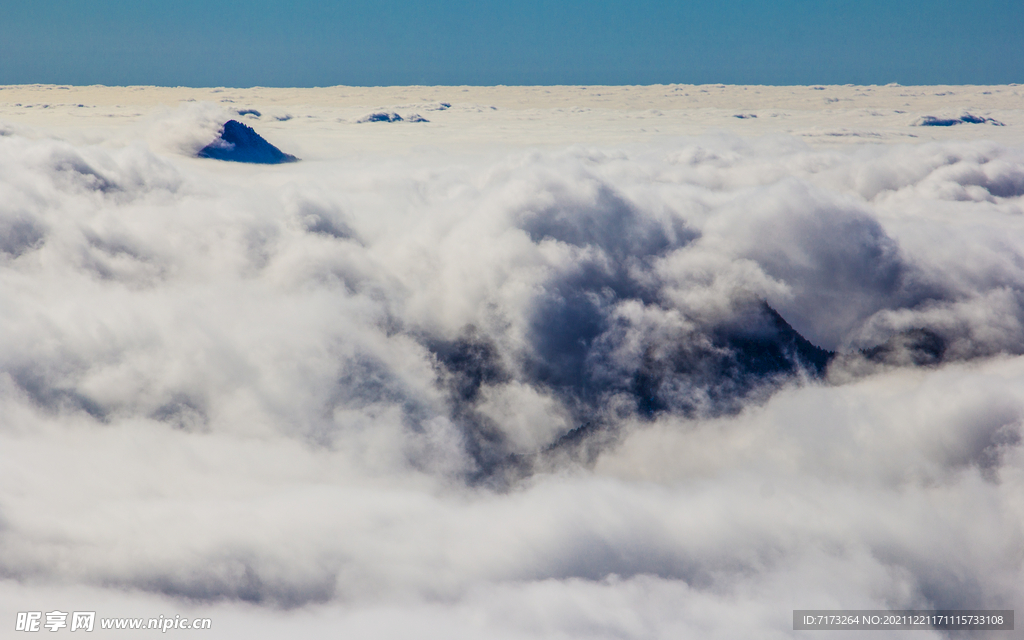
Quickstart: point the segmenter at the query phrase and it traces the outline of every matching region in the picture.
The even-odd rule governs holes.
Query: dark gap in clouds
[[[251,267],[257,271],[266,268],[270,263],[274,255],[279,235],[279,231],[275,226],[267,225],[262,227],[251,226],[244,232],[244,239],[245,253]]]
[[[551,185],[546,192],[556,203],[523,211],[518,215],[520,228],[527,232],[534,244],[552,240],[585,250],[573,267],[551,279],[544,287],[544,293],[534,298],[530,324],[530,353],[525,354],[523,366],[531,383],[552,388],[581,413],[578,417],[582,423],[590,420],[592,411],[608,388],[588,374],[589,361],[594,355],[594,341],[609,330],[609,317],[618,302],[635,299],[645,305],[656,304],[660,295],[657,281],[639,281],[635,274],[650,274],[652,261],[670,251],[689,244],[699,237],[699,233],[687,227],[684,221],[674,216],[665,223],[645,215],[615,190],[602,182],[595,182],[585,194],[566,193],[563,185]]]
[[[533,470],[530,457],[513,452],[507,437],[493,420],[483,415],[477,409],[483,387],[505,384],[514,380],[494,342],[471,325],[454,340],[426,340],[427,347],[434,356],[439,385],[446,391],[449,399],[450,417],[462,436],[464,451],[474,464],[464,475],[464,480],[471,485],[486,485],[499,490],[506,488],[513,482],[526,476]]]
[[[286,199],[286,208],[302,228],[310,233],[341,240],[347,240],[362,244],[351,224],[351,216],[331,198],[321,193],[306,193],[299,191],[292,191]]]
[[[862,350],[863,355],[869,360],[879,363],[908,366],[935,366],[942,362],[947,349],[947,342],[940,334],[925,328],[914,328],[901,331],[893,335],[884,343],[875,347]]]
[[[1024,439],[1022,431],[1021,412],[1018,410],[1016,415],[1010,420],[1002,421],[998,420],[989,424],[1000,424],[997,428],[990,430],[981,430],[983,436],[976,441],[976,448],[967,458],[979,468],[984,478],[990,482],[996,483],[1001,481],[999,473],[1012,449],[1020,447]]]
[[[343,240],[357,240],[353,231],[339,210],[322,207],[309,202],[300,203],[298,214],[306,231]]]
[[[191,432],[200,432],[208,430],[209,419],[208,414],[207,399],[183,393],[175,393],[169,400],[158,407],[152,412],[151,417],[155,420],[166,423],[175,428]]]
[[[736,414],[752,401],[759,401],[786,382],[804,376],[811,379],[822,378],[835,353],[817,347],[800,335],[767,302],[752,303],[721,325],[704,327],[673,342],[647,341],[640,361],[632,364],[617,362],[614,353],[635,327],[607,316],[615,300],[581,295],[565,305],[554,309],[541,326],[546,333],[535,338],[534,360],[526,371],[530,383],[551,389],[572,412],[578,426],[563,435],[549,447],[547,453],[568,454],[585,462],[592,462],[601,450],[616,443],[616,425],[631,413],[649,421],[664,413],[692,418],[704,418]]]
[[[998,473],[1007,454],[1022,444],[1022,418],[1024,418],[1024,406],[997,398],[988,398],[985,406],[978,406],[978,410],[967,416],[956,416],[955,420],[962,424],[960,440],[950,445],[945,463],[954,468],[976,467],[981,473],[983,478],[992,483],[1001,482]]]
[[[492,341],[479,334],[475,327],[469,327],[461,337],[449,342],[437,341],[429,345],[430,350],[435,356],[439,365],[447,375],[444,383],[450,390],[453,396],[462,402],[471,403],[477,400],[482,384],[498,384],[508,382],[511,377],[502,362],[496,346]]]
[[[134,246],[130,238],[109,236],[104,237],[90,230],[86,229],[83,234],[88,246],[97,250],[111,257],[116,257],[123,256],[141,262],[148,262],[152,258],[139,248]]]
[[[592,420],[583,423],[564,434],[541,452],[539,458],[550,467],[555,468],[561,467],[566,459],[589,466],[594,464],[602,452],[616,445],[620,440],[619,430],[610,421]]]
[[[56,414],[67,412],[83,412],[101,422],[107,422],[110,411],[98,402],[81,393],[76,389],[68,387],[50,378],[46,373],[26,367],[9,369],[11,377],[20,389],[26,393],[35,405],[51,413]]]
[[[14,258],[42,245],[46,235],[46,230],[43,225],[27,215],[15,215],[13,216],[0,216],[0,251]]]
[[[554,283],[536,304],[531,325],[531,351],[524,364],[530,382],[551,388],[578,410],[581,423],[593,420],[599,407],[612,394],[625,393],[634,399],[641,414],[651,416],[667,410],[691,416],[734,412],[752,389],[778,375],[792,375],[802,371],[820,378],[833,354],[810,343],[765,302],[743,306],[734,317],[719,326],[700,326],[696,332],[673,343],[647,343],[641,362],[634,368],[625,370],[616,362],[615,351],[637,328],[625,319],[612,317],[618,304],[635,301],[644,307],[661,307],[654,292],[618,273],[610,274],[585,264],[580,271]]]
[[[978,186],[982,186],[993,196],[1001,198],[1014,198],[1024,196],[1024,171],[1019,170],[1016,172],[1010,172],[1006,175],[999,176],[993,179],[987,176],[981,182]]]
[[[603,278],[598,277],[594,283],[599,286],[575,287],[571,280],[549,291],[536,303],[530,328],[532,350],[524,364],[530,379],[561,392],[591,402],[596,399],[600,389],[588,384],[586,369],[587,359],[596,338],[606,331],[608,308],[616,298],[614,291],[602,282]]]
[[[339,374],[318,420],[306,425],[306,437],[321,446],[332,448],[348,435],[343,424],[338,424],[333,417],[335,410],[359,411],[371,417],[379,410],[398,409],[401,427],[409,437],[426,441],[426,445],[408,448],[404,454],[408,467],[428,473],[455,475],[468,482],[477,477],[483,477],[478,468],[494,468],[505,455],[504,441],[499,432],[482,416],[476,415],[469,406],[454,400],[447,411],[407,386],[399,373],[371,353],[359,352],[344,359],[338,366]],[[456,443],[431,443],[432,421],[449,419],[464,436],[458,452],[450,450]],[[478,467],[468,469],[444,469],[444,458],[467,453]]]
[[[166,276],[166,267],[144,247],[137,246],[139,242],[130,236],[112,232],[102,236],[89,229],[84,229],[81,236],[85,241],[80,250],[80,265],[103,280],[116,281],[131,285],[151,285]]]
[[[519,481],[530,476],[535,470],[536,458],[534,454],[521,454],[510,450],[507,438],[493,422],[485,417],[465,412],[460,412],[453,418],[465,438],[465,452],[473,462],[473,467],[463,474],[462,479],[468,486],[483,487],[500,492],[509,490]]]
[[[266,570],[261,572],[258,558],[222,557],[209,557],[204,567],[194,569],[186,576],[175,570],[161,572],[153,577],[138,577],[128,582],[145,591],[164,594],[173,598],[197,602],[239,601],[257,605],[288,609],[330,601],[335,595],[336,571],[327,567],[322,567],[311,575],[297,576],[293,579],[279,577]]]
[[[105,175],[78,154],[70,149],[54,148],[51,153],[49,161],[52,168],[56,171],[56,175],[68,178],[71,183],[78,187],[91,191],[98,191],[104,193],[111,193],[120,190],[120,186],[111,178]]]
[[[740,313],[722,325],[705,329],[686,342],[672,345],[653,345],[645,350],[641,367],[635,372],[630,390],[636,399],[638,412],[649,419],[666,412],[694,418],[733,414],[742,410],[752,396],[772,390],[785,381],[803,374],[820,379],[834,354],[813,345],[797,332],[767,303],[761,302]]]
[[[975,575],[962,573],[956,565],[948,567],[934,557],[919,550],[905,549],[889,549],[878,554],[886,563],[910,573],[913,577],[919,596],[924,602],[914,607],[935,611],[968,610],[983,606],[995,608],[1001,603],[993,603],[991,591]],[[977,637],[970,632],[959,634],[952,632],[948,637]]]
[[[592,530],[576,532],[570,540],[565,540],[558,556],[552,557],[543,576],[530,576],[535,578],[580,579],[598,582],[613,576],[623,578],[645,575],[683,582],[695,591],[710,591],[721,585],[732,583],[741,577],[768,570],[786,560],[784,546],[775,535],[762,533],[757,539],[746,538],[743,533],[729,532],[745,543],[742,555],[727,552],[728,545],[721,546],[694,541],[685,548],[675,547],[668,541],[679,534],[641,510],[633,513],[638,519],[631,523],[639,531],[624,544],[616,535]]]
[[[979,186],[983,188],[995,197],[1006,198],[1018,197],[1024,195],[1024,169],[1001,160],[984,156],[964,157],[956,155],[949,158],[947,163],[937,168],[932,174],[945,180],[951,180],[964,187]],[[954,173],[943,175],[937,172],[948,171],[947,166],[959,170]]]
[[[395,373],[384,363],[369,353],[358,353],[339,364],[340,372],[328,401],[328,410],[341,406],[363,408],[377,404],[393,405],[401,408],[404,424],[413,431],[422,432],[422,422],[435,416],[403,383]],[[332,434],[323,434],[329,438]]]

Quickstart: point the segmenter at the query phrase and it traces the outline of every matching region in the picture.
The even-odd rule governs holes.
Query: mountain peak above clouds
[[[250,127],[235,120],[230,120],[223,125],[218,138],[198,152],[198,157],[237,162],[263,164],[279,164],[299,161],[297,157],[287,154],[268,142]]]

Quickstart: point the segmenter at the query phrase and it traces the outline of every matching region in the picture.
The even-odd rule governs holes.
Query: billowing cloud
[[[793,608],[1012,608],[1022,593],[1024,359],[1024,158],[1019,149],[980,142],[813,149],[790,139],[685,138],[639,148],[483,153],[471,149],[443,164],[431,153],[353,164],[320,159],[280,166],[229,166],[193,157],[228,118],[203,103],[163,116],[145,144],[89,145],[7,131],[0,139],[0,563],[5,590],[109,601],[110,594],[218,613],[259,635],[290,621],[358,629],[382,617],[392,636],[422,625],[507,637],[642,637],[786,635]]]

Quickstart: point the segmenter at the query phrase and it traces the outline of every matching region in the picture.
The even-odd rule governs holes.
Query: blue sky
[[[706,1],[546,0],[394,0],[333,2],[301,0],[175,0],[0,0],[0,84],[16,83],[189,85],[194,86],[298,86],[436,84],[640,84],[665,83],[794,84],[838,83],[973,84],[1024,82],[1024,3],[1020,0],[732,0]]]

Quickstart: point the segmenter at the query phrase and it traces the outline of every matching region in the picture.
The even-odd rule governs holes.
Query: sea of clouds
[[[283,166],[252,166],[189,158],[215,135],[219,121],[211,109],[193,107],[168,116],[131,145],[78,144],[0,127],[0,575],[5,593],[66,594],[85,588],[95,598],[154,598],[172,607],[225,607],[218,637],[268,637],[342,629],[372,637],[790,637],[793,609],[1014,608],[1024,594],[1024,149],[984,141],[812,148],[793,138],[713,136],[615,148],[414,150],[399,156],[315,158]]]

